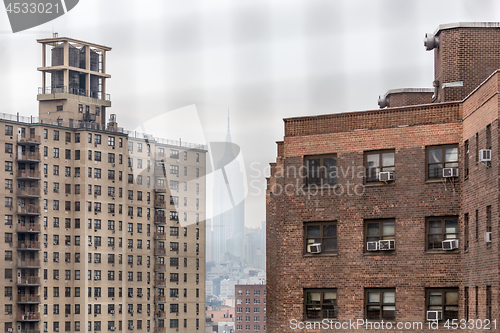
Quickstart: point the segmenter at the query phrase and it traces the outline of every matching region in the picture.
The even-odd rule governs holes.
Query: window
[[[67,160],[71,159],[71,150],[69,149],[65,149],[65,159],[69,159]]]
[[[108,146],[115,146],[115,137],[109,136],[108,139]]]
[[[467,139],[464,144],[464,178],[467,179],[469,175],[469,142]]]
[[[365,153],[366,182],[379,182],[379,172],[395,172],[394,150],[385,150],[383,151],[369,152]]]
[[[458,217],[434,217],[427,219],[427,225],[426,229],[427,235],[427,250],[442,250],[442,241],[450,239],[458,239]]]
[[[179,173],[179,166],[175,165],[171,165],[170,168],[170,174],[174,174],[178,175]]]
[[[366,311],[365,318],[371,320],[395,320],[395,289],[367,289],[365,293]]]
[[[5,164],[5,171],[13,171],[13,162],[11,161],[6,161]]]
[[[13,126],[9,125],[5,125],[5,135],[8,136],[13,136]]]
[[[426,290],[426,305],[427,311],[442,311],[442,321],[458,319],[458,288],[454,288],[438,289],[431,288]]]
[[[59,141],[59,131],[54,130],[53,135],[53,140],[58,141]]]
[[[5,153],[10,154],[14,153],[13,152],[13,144],[9,143],[5,143]]]
[[[305,253],[311,253],[311,245],[317,243],[321,243],[321,253],[335,253],[337,250],[337,227],[336,222],[309,222],[305,224],[305,232],[306,236],[305,243]]]
[[[94,143],[97,144],[101,144],[101,135],[99,134],[95,134],[95,138]]]
[[[337,158],[335,154],[334,155],[308,156],[305,158],[306,162],[307,174],[307,185],[320,185],[318,186],[337,184],[337,169],[336,164]]]
[[[305,289],[305,319],[321,319],[325,318],[332,319],[337,318],[337,293],[336,289]]]
[[[368,242],[377,242],[381,240],[395,240],[395,220],[368,220],[365,224],[366,229],[365,230],[366,239],[365,246],[365,251]],[[377,245],[377,249],[381,249],[379,245]]]
[[[179,151],[177,150],[172,150],[171,148],[170,153],[170,158],[177,159],[179,159]]]
[[[448,145],[447,146],[427,147],[427,178],[432,179],[443,178],[443,168],[458,168],[458,145]]]

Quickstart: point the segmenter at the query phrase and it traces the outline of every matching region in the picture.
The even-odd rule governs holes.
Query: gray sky
[[[408,87],[431,87],[433,76],[433,53],[424,51],[423,40],[425,33],[434,31],[439,24],[464,21],[500,21],[500,2],[491,0],[453,1],[352,0],[340,1],[291,0],[281,1],[181,1],[159,0],[136,1],[124,0],[82,0],[73,10],[60,18],[24,32],[12,34],[6,12],[0,9],[0,112],[38,115],[36,92],[41,83],[41,74],[35,70],[41,63],[41,48],[35,39],[51,37],[53,31],[65,36],[110,46],[114,49],[108,54],[108,71],[112,76],[107,85],[113,105],[109,112],[117,114],[119,125],[132,130],[142,122],[172,110],[195,104],[207,141],[224,141],[227,125],[227,108],[231,113],[232,141],[241,146],[249,181],[259,179],[250,188],[246,203],[246,226],[258,226],[265,218],[264,178],[259,176],[276,157],[275,141],[283,138],[283,117],[376,109],[378,96],[393,88]],[[182,139],[188,141],[199,141],[187,133]],[[178,139],[180,134],[174,133],[167,138]]]

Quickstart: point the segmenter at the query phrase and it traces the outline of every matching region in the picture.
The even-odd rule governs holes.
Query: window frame
[[[337,170],[338,166],[338,157],[336,153],[331,154],[309,155],[304,156],[305,175],[301,175],[304,177],[306,187],[317,186],[321,187],[334,186],[338,183],[338,174]],[[324,178],[324,159],[332,157],[335,161],[335,175],[333,183],[323,181],[327,178]],[[309,160],[315,160],[320,159],[319,173],[318,182],[314,182],[310,180]]]
[[[364,249],[364,253],[376,253],[376,255],[380,255],[380,254],[385,252],[390,253],[394,253],[396,248],[394,245],[394,249],[390,250],[367,251],[367,243],[369,242],[368,238],[372,238],[375,236],[368,236],[368,224],[373,223],[379,223],[379,240],[377,241],[384,240],[392,240],[396,241],[396,219],[392,218],[386,219],[368,219],[364,220],[364,243],[363,245]],[[383,230],[382,225],[387,222],[394,223],[394,233],[393,238],[384,238],[382,234]],[[385,237],[391,237],[389,235]]]
[[[373,321],[395,321],[396,319],[396,288],[366,288],[364,294],[365,295],[364,300],[364,316],[366,320]],[[379,300],[378,304],[380,313],[379,314],[379,318],[369,318],[368,313],[368,306],[377,306],[369,303],[368,293],[379,292]],[[394,303],[383,303],[383,292],[394,292]],[[384,312],[383,307],[386,306],[394,306],[394,317],[388,318],[383,315]]]
[[[316,221],[304,222],[303,230],[304,232],[304,255],[311,256],[329,255],[333,255],[337,254],[338,250],[338,224],[336,220],[332,221]],[[321,253],[315,254],[307,251],[308,240],[307,233],[307,226],[320,225],[320,235],[319,239],[321,240]],[[336,239],[336,249],[333,251],[324,251],[323,240],[324,238],[329,239]],[[324,237],[323,235],[324,225],[334,225],[336,230],[334,237]]]
[[[429,305],[430,307],[429,301],[430,297],[429,296],[430,292],[436,292],[440,291],[442,293],[441,295],[441,299],[442,315],[442,320],[440,320],[440,322],[444,322],[448,319],[452,320],[453,319],[459,319],[460,307],[460,291],[458,287],[452,288],[454,287],[450,287],[446,288],[426,288],[425,293],[425,314],[427,314],[427,311],[440,311],[438,310],[429,310]],[[443,297],[443,292],[457,292],[457,302],[456,306],[458,309],[456,312],[456,317],[449,317],[445,316],[444,306],[445,307],[446,306],[445,301],[446,297]],[[427,315],[425,315],[425,320],[427,319]]]
[[[396,160],[396,152],[394,147],[393,149],[389,149],[369,151],[364,152],[364,160],[365,176],[364,178],[365,184],[381,183],[385,183],[384,182],[379,180],[378,173],[376,179],[369,179],[368,164],[368,155],[375,155],[375,154],[379,156],[379,173],[382,172],[387,172],[381,169],[392,168],[393,170],[388,172],[394,172],[393,173],[395,174],[396,168],[395,170]],[[383,166],[382,163],[382,154],[392,153],[393,154],[393,158],[394,164],[391,166]],[[394,180],[390,181],[393,182]]]
[[[442,223],[441,229],[441,234],[443,238],[441,242],[445,240],[457,239],[458,240],[460,239],[459,216],[434,216],[432,217],[427,217],[425,221],[425,247],[426,251],[435,251],[455,253],[460,249],[460,241],[459,244],[459,248],[450,251],[446,251],[441,248],[443,247],[437,248],[429,248],[429,236],[431,235],[429,232],[430,227],[429,226],[429,222],[432,220],[440,220]],[[447,219],[449,220],[453,219],[457,221],[457,233],[448,233],[451,234],[456,234],[456,238],[446,238],[446,227],[445,222]],[[437,234],[431,234],[434,235],[439,235]]]
[[[450,167],[453,168],[460,168],[460,151],[458,142],[453,144],[438,145],[430,146],[426,146],[425,156],[426,174],[426,180],[441,180],[445,178],[441,175],[438,177],[429,177],[429,170],[430,172],[429,166],[432,164],[442,164],[443,166],[441,169],[447,168],[446,164],[456,164],[456,167]],[[443,161],[439,163],[429,163],[429,152],[432,150],[437,150],[440,147],[441,151]],[[445,150],[451,148],[457,148],[457,162],[444,162],[445,154]]]
[[[303,291],[304,296],[303,307],[303,317],[304,321],[309,320],[318,321],[316,320],[333,319],[338,319],[338,302],[337,304],[338,296],[338,292],[336,288],[305,288]],[[309,316],[307,308],[309,303],[308,304],[308,299],[307,294],[310,292],[319,292],[321,297],[319,306],[321,309],[320,316],[316,317]],[[324,293],[326,292],[335,292],[335,297],[334,312],[333,317],[325,316],[323,312],[326,309],[323,309]]]

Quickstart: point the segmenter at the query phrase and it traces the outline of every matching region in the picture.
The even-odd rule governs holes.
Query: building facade
[[[6,332],[69,332],[88,331],[193,332],[204,327],[205,263],[205,146],[158,139],[146,134],[131,133],[117,126],[115,114],[106,124],[106,111],[112,105],[106,90],[106,53],[110,48],[69,38],[54,38],[38,40],[42,45],[42,88],[38,89],[39,117],[25,117],[4,114],[0,116],[0,146],[4,149],[1,174],[6,186],[1,192],[5,222],[2,249],[5,257],[0,264],[3,276],[4,310],[0,312],[0,319]]]
[[[277,143],[277,159],[271,166],[267,199],[267,289],[269,294],[267,327],[270,332],[291,332],[301,329],[308,332],[331,331],[373,331],[383,321],[399,331],[430,332],[455,320],[465,331],[487,327],[498,330],[499,306],[499,220],[499,135],[500,23],[457,23],[442,25],[425,39],[426,48],[435,52],[435,80],[431,89],[392,89],[379,100],[380,110],[285,119],[285,139]],[[348,325],[350,320],[360,324],[355,327]]]
[[[256,285],[246,285],[236,285],[235,288],[236,312],[235,325],[235,332],[267,332],[266,319],[266,284]]]

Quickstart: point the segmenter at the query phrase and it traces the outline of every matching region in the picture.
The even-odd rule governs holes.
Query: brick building
[[[236,285],[235,288],[236,311],[235,326],[235,332],[267,332],[266,319],[266,285]]]
[[[424,325],[407,327],[404,331],[430,331],[427,326],[436,316],[442,326],[449,319],[471,319],[499,319],[499,172],[500,48],[500,23],[458,23],[439,26],[435,33],[426,35],[425,44],[427,50],[435,50],[435,80],[431,89],[392,89],[379,100],[380,110],[284,119],[285,131],[284,141],[277,142],[277,159],[271,166],[267,199],[267,248],[268,332],[293,332],[291,321],[317,323],[326,318],[340,323],[361,319],[371,323],[419,322]],[[369,331],[371,326],[360,326],[358,331]],[[313,326],[308,331],[321,331]]]
[[[128,132],[117,126],[115,114],[107,124],[106,111],[112,105],[106,90],[106,54],[111,48],[68,38],[54,37],[37,41],[42,44],[42,88],[38,91],[39,117],[0,114],[1,178],[5,185],[0,191],[5,222],[0,246],[4,259],[0,261],[3,303],[0,307],[0,322],[5,332],[29,333],[50,332],[110,331],[145,332],[193,332],[204,327],[205,263],[205,146],[154,138],[150,135]]]

